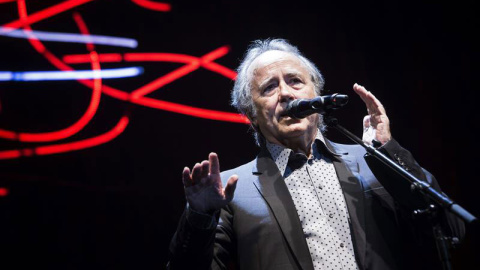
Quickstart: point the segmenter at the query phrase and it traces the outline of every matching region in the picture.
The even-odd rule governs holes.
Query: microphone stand
[[[418,179],[395,162],[379,151],[373,146],[365,144],[362,140],[339,124],[337,119],[326,113],[324,116],[324,121],[329,127],[333,127],[341,133],[366,149],[367,153],[374,157],[394,172],[406,180],[410,185],[411,190],[421,195],[425,201],[431,202],[426,209],[418,209],[413,211],[414,216],[419,216],[426,215],[430,219],[439,257],[444,270],[450,270],[451,268],[449,249],[459,242],[458,238],[446,236],[437,217],[437,212],[442,208],[451,212],[463,220],[467,223],[471,223],[477,220],[476,217],[471,214],[461,206],[457,204],[444,194],[435,190],[427,183]]]

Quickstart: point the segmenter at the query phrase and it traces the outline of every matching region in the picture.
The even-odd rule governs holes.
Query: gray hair
[[[249,73],[249,68],[255,59],[262,54],[268,51],[274,50],[286,52],[296,56],[307,69],[311,76],[315,91],[318,96],[322,93],[325,81],[318,68],[312,62],[302,55],[298,48],[292,45],[287,41],[283,39],[268,39],[264,40],[254,40],[247,50],[243,59],[237,69],[237,76],[231,95],[231,105],[235,107],[238,111],[246,116],[251,120],[256,117],[256,111],[253,102],[251,92],[251,81],[253,74]],[[260,132],[253,126],[257,144],[259,143],[258,132]],[[323,130],[322,121],[319,121],[320,128]]]

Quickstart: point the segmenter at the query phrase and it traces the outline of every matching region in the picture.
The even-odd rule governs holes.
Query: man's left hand
[[[391,139],[391,135],[388,116],[387,118],[385,109],[379,100],[369,91],[368,91],[362,86],[356,83],[355,82],[353,89],[360,97],[365,103],[367,108],[368,115],[364,116],[363,125],[364,130],[362,140],[367,144],[371,145],[374,139],[378,141],[383,145]]]

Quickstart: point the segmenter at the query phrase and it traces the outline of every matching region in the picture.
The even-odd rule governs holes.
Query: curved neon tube
[[[137,99],[132,99],[129,93],[104,85],[100,81],[100,86],[103,87],[103,92],[119,99],[145,106],[172,111],[176,111],[198,117],[226,121],[246,123],[249,123],[247,119],[239,114],[223,112],[192,107],[179,104],[141,97]],[[36,51],[41,54],[51,63],[61,70],[74,70],[67,65],[46,49],[42,43],[38,40],[31,38],[29,41]],[[219,73],[227,77],[235,77],[234,71],[215,63],[209,62],[210,58],[205,60],[200,64],[206,68]],[[6,158],[13,158],[23,156],[30,156],[36,153],[31,149],[25,149],[19,150],[0,151],[0,158],[4,158],[10,156]],[[81,83],[91,88],[94,88],[96,82],[89,80],[77,80]],[[19,0],[19,14],[21,9],[23,8],[26,18],[26,8],[24,0]],[[65,150],[65,152],[69,151],[78,150],[84,146],[79,146],[79,149]],[[118,55],[112,54],[113,57],[118,59]],[[23,7],[21,4],[23,1]],[[28,29],[30,27],[24,27]]]
[[[143,68],[139,67],[129,67],[127,68],[103,69],[98,71],[94,70],[86,70],[64,71],[41,71],[19,72],[0,72],[0,81],[22,81],[26,82],[30,81],[75,80],[100,78],[105,79],[120,78],[137,76],[143,72]]]
[[[171,5],[166,3],[156,2],[145,0],[133,0],[131,1],[138,5],[145,8],[156,11],[167,12],[171,10]]]
[[[83,4],[93,1],[94,0],[68,0],[53,6],[51,6],[42,10],[29,15],[24,17],[23,19],[19,19],[11,22],[2,26],[5,27],[15,29],[35,23],[43,20],[65,11],[76,7]]]
[[[8,159],[24,157],[28,157],[40,155],[46,155],[62,153],[79,150],[96,146],[106,143],[114,139],[124,131],[129,122],[129,118],[127,116],[123,116],[115,126],[115,127],[103,134],[90,138],[73,142],[43,146],[18,150],[12,150],[0,151],[0,159]]]
[[[3,138],[25,142],[45,142],[63,139],[71,136],[77,133],[87,125],[96,113],[99,105],[101,94],[102,82],[100,78],[95,78],[93,81],[91,98],[90,103],[87,109],[80,119],[70,126],[61,130],[39,133],[20,133],[4,130],[0,130],[0,135],[6,135]],[[98,71],[100,70],[100,64],[98,60],[98,55],[95,51],[91,51],[90,53],[92,69]],[[20,18],[25,18],[27,15],[25,0],[18,0],[19,14]],[[28,39],[35,48],[43,49],[42,53],[44,55],[48,52],[41,42],[32,37]],[[50,58],[55,58],[56,57],[50,54]],[[30,29],[30,26],[25,26],[25,28]]]
[[[9,190],[7,188],[1,187],[0,188],[0,197],[5,197],[9,194]]]
[[[78,43],[91,43],[100,45],[104,45],[122,47],[135,48],[138,46],[138,42],[134,39],[118,37],[98,35],[85,35],[70,33],[51,32],[41,31],[20,30],[18,29],[6,27],[0,27],[0,35],[15,38],[20,38],[27,39],[33,34],[38,40],[55,42]]]

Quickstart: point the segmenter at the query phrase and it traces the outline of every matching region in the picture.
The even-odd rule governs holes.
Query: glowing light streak
[[[220,111],[199,108],[176,103],[154,99],[146,97],[142,97],[137,99],[132,100],[133,103],[149,107],[168,111],[202,118],[214,120],[231,122],[247,124],[251,122],[244,116],[237,113],[219,112]]]
[[[218,64],[214,62],[210,62],[206,63],[202,63],[202,67],[204,67],[204,68],[217,73],[233,80],[235,80],[237,75],[238,74],[234,71],[230,69]]]
[[[130,67],[126,68],[108,69],[103,69],[98,71],[92,70],[62,71],[42,71],[20,72],[0,72],[0,81],[39,81],[74,80],[87,79],[100,78],[105,79],[120,78],[137,76],[143,72],[143,68],[139,67]]]
[[[124,60],[127,61],[139,61],[166,62],[187,63],[191,63],[199,60],[198,57],[191,56],[189,55],[169,53],[126,53],[124,56]]]
[[[81,16],[78,12],[74,12],[73,14],[73,18],[79,29],[81,34],[84,36],[90,36],[90,32],[86,24]],[[88,42],[86,45],[87,50],[90,52],[92,52],[95,48],[95,47],[92,42]]]
[[[107,132],[103,134],[87,139],[74,142],[39,147],[35,148],[35,155],[47,155],[60,153],[79,150],[96,146],[102,144],[106,143],[114,139],[120,134],[124,131],[129,122],[129,118],[127,116],[123,116],[119,121],[114,128]]]
[[[11,2],[15,1],[17,0],[0,0],[0,4]]]
[[[9,194],[9,190],[7,188],[1,187],[0,188],[0,197],[5,197]]]
[[[13,80],[14,76],[14,73],[12,72],[0,72],[0,81],[8,81]]]
[[[117,37],[97,35],[83,35],[71,33],[50,32],[40,31],[20,30],[12,28],[4,27],[0,27],[0,35],[15,38],[20,38],[27,39],[33,34],[36,39],[44,41],[60,42],[73,43],[90,43],[102,45],[115,46],[122,47],[135,48],[138,46],[138,42],[134,39]]]
[[[12,131],[0,130],[0,135],[3,134],[8,135],[7,139],[11,139],[26,142],[43,142],[59,140],[69,137],[77,133],[81,130],[91,121],[97,110],[100,102],[102,82],[100,78],[95,78],[93,81],[91,100],[87,109],[80,119],[73,124],[63,129],[51,132],[35,133],[14,133],[14,138],[11,138]],[[32,38],[28,40],[31,41],[35,49],[43,49],[43,55],[51,58],[56,59],[56,57],[48,52],[40,41],[36,40]],[[100,70],[100,64],[98,60],[98,54],[92,50],[89,55],[92,68],[95,71]],[[19,10],[19,14],[21,18],[26,18],[27,14],[25,2],[22,0],[18,0]],[[30,156],[34,153],[31,150],[25,149],[20,153],[24,156]],[[30,26],[25,26],[25,28],[30,28]],[[89,48],[93,48],[92,44]],[[15,154],[14,152],[9,154]]]
[[[133,99],[146,95],[192,72],[201,66],[225,76],[233,80],[236,76],[236,72],[218,64],[211,62],[227,54],[229,50],[229,46],[223,46],[199,58],[187,55],[168,53],[126,53],[123,57],[125,61],[164,61],[171,62],[186,63],[187,65],[181,67],[133,91],[132,96]],[[67,55],[62,59],[75,63],[81,63],[87,61],[86,55]],[[108,56],[120,61],[121,59],[121,55],[110,55]],[[102,54],[98,57],[102,60]]]
[[[201,57],[202,62],[210,62],[222,57],[228,53],[230,49],[228,46],[223,46],[219,48],[218,48],[211,52]]]
[[[3,27],[12,28],[14,29],[26,26],[43,20],[68,10],[84,4],[94,0],[69,0],[47,8],[43,10],[35,12],[29,16],[26,16],[18,20],[16,20],[7,24],[3,25]],[[22,1],[24,4],[24,0],[18,0],[18,5],[20,6]]]
[[[62,58],[63,62],[71,64],[76,64],[89,62],[89,58],[87,54],[78,54],[76,55],[67,55]],[[117,53],[111,53],[109,54],[99,54],[99,60],[101,63],[108,62],[121,62],[122,60],[122,55]]]
[[[154,108],[215,120],[235,122],[248,124],[249,122],[247,118],[239,114],[203,109],[170,102],[142,97],[134,98],[128,93],[103,84],[99,78],[94,80],[77,80],[81,83],[93,89],[94,95],[100,87],[102,92],[113,97],[133,103]],[[15,150],[0,151],[0,159],[9,158],[29,157],[34,155],[67,152],[77,150],[107,142],[106,139],[114,139],[104,135],[114,135],[117,128],[118,135],[122,132],[128,122],[128,117],[122,130],[120,120],[115,129],[105,134],[81,141],[56,145],[42,146],[43,147]],[[35,50],[46,58],[51,63],[59,69],[64,71],[73,70],[53,54],[47,50],[43,44],[32,35],[28,40]],[[235,72],[214,62],[209,62],[214,60],[215,54],[222,55],[222,50],[210,53],[201,58],[200,64],[208,69],[221,71],[222,75],[231,74]],[[28,18],[24,0],[18,0],[19,14],[22,19]],[[0,134],[18,138],[20,134],[0,130]],[[192,61],[186,61],[189,57],[198,62],[199,58],[189,56],[177,59],[186,63],[192,63]],[[99,65],[99,56],[94,52],[90,53],[95,53],[96,59],[91,59],[92,69],[95,62]],[[92,101],[88,110],[93,117],[91,108],[95,99],[92,94]],[[109,60],[118,59],[118,55],[110,54],[115,56]],[[28,24],[24,24],[24,28],[31,30]],[[61,132],[52,132],[52,134],[58,134],[63,133],[63,129]],[[165,54],[171,56],[176,54]],[[41,135],[42,137],[47,138],[46,136]],[[45,152],[39,151],[43,149]],[[83,123],[88,123],[88,118],[87,121]]]
[[[115,127],[103,134],[90,138],[73,142],[43,146],[18,150],[12,150],[0,151],[0,159],[8,159],[24,157],[29,157],[37,155],[48,155],[62,153],[79,150],[96,146],[106,143],[116,138],[120,134],[124,131],[129,122],[129,118],[127,116],[123,116],[115,126]]]
[[[158,11],[167,12],[171,10],[171,5],[166,3],[156,2],[145,0],[132,0],[134,3],[142,7],[156,11]]]
[[[186,75],[199,68],[200,65],[198,61],[189,64],[181,67],[155,80],[149,83],[144,86],[139,88],[131,93],[132,98],[135,99],[148,94]]]

